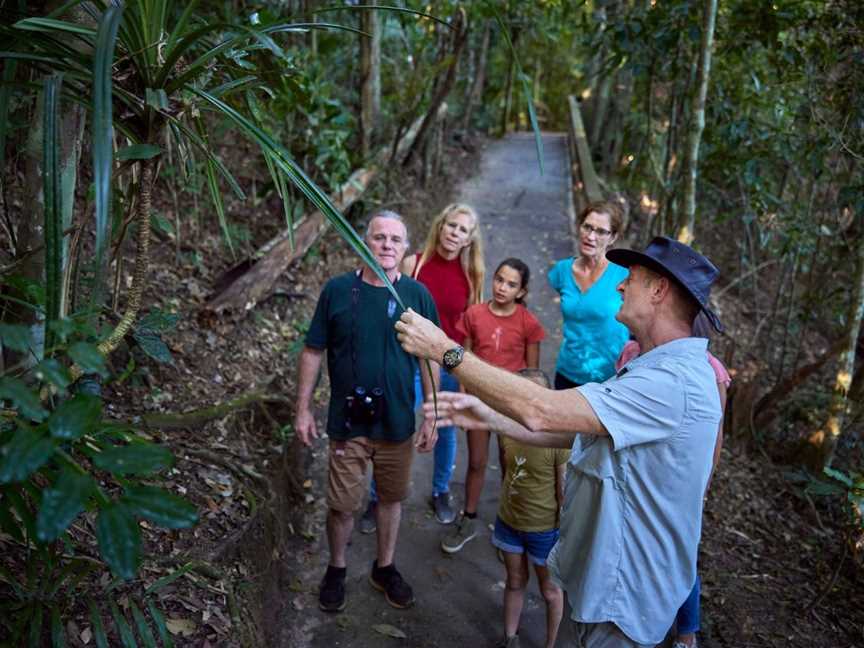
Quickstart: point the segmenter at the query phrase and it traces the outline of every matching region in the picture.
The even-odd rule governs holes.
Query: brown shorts
[[[353,512],[359,510],[367,490],[365,480],[367,465],[371,461],[379,500],[385,503],[402,502],[408,495],[410,474],[413,457],[413,437],[401,442],[392,442],[371,440],[365,437],[357,437],[347,440],[330,440],[329,449],[329,469],[327,503],[329,508],[342,512]]]

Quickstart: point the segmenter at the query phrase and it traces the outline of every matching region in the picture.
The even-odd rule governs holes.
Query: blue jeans
[[[449,483],[454,469],[457,449],[456,434],[456,426],[438,427],[438,440],[434,448],[433,489],[433,495],[436,495],[449,492]],[[458,382],[452,375],[441,369],[439,391],[460,391]],[[415,410],[420,407],[423,402],[423,392],[421,379],[419,371],[415,372],[414,381],[415,400],[414,405]],[[370,487],[370,502],[377,502],[378,500],[374,478]],[[420,372],[425,370],[425,364],[421,363]]]
[[[677,613],[676,622],[677,631],[678,635],[696,633],[700,628],[700,604],[701,582],[697,573],[695,582],[690,594]]]

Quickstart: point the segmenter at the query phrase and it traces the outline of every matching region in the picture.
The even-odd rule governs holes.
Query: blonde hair
[[[469,283],[469,305],[483,302],[483,290],[485,275],[485,268],[482,239],[477,212],[470,205],[459,203],[452,203],[444,208],[434,219],[431,223],[425,244],[413,274],[417,277],[423,264],[435,253],[442,228],[448,216],[463,213],[469,215],[473,222],[469,243],[459,253],[460,263]]]

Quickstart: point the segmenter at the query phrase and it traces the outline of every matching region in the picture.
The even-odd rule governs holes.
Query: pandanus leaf
[[[96,244],[95,249],[96,284],[92,294],[92,304],[94,308],[101,302],[101,269],[104,252],[109,240],[108,227],[111,212],[110,199],[113,156],[112,91],[112,76],[113,58],[118,28],[122,17],[123,7],[111,5],[103,13],[99,21],[93,64],[93,139],[92,148],[95,195]]]
[[[54,333],[51,325],[61,317],[61,298],[63,279],[63,227],[62,172],[60,167],[61,143],[61,135],[59,110],[62,79],[61,75],[52,75],[45,79],[43,93],[43,168],[45,263],[46,297],[45,346],[50,350],[54,345]]]
[[[295,186],[327,219],[365,264],[369,266],[382,281],[401,308],[405,309],[404,304],[389,279],[379,265],[361,237],[333,204],[325,193],[296,163],[282,146],[244,115],[222,101],[203,90],[192,88],[191,91],[209,103],[220,113],[231,120],[266,153]]]

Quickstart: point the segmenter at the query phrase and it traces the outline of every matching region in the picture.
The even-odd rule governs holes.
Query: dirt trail
[[[483,522],[481,535],[452,557],[441,552],[439,542],[447,527],[438,524],[431,515],[427,502],[431,491],[432,455],[417,455],[412,473],[412,494],[404,506],[395,563],[416,592],[417,604],[412,610],[397,611],[366,581],[375,552],[376,536],[354,533],[348,554],[347,609],[341,614],[329,615],[317,610],[317,585],[325,569],[329,551],[322,531],[296,559],[291,578],[285,578],[285,615],[281,620],[283,645],[290,648],[349,646],[356,648],[376,648],[387,645],[421,647],[492,646],[503,632],[501,623],[504,570],[491,546],[489,524],[494,521],[499,489],[500,473],[493,445],[479,514]],[[521,257],[533,271],[528,305],[546,327],[547,339],[541,347],[541,367],[552,375],[560,334],[560,319],[557,302],[544,277],[550,262],[572,253],[567,187],[569,183],[565,135],[544,134],[545,175],[540,176],[532,136],[518,133],[490,144],[484,152],[478,174],[460,186],[454,199],[474,205],[481,215],[486,245],[487,268],[490,275],[499,261],[509,256]],[[545,632],[545,609],[532,575],[520,633],[525,646],[540,646]],[[457,463],[451,488],[457,508],[463,503],[466,447],[460,433]],[[315,474],[313,493],[320,503],[319,522],[323,517],[323,490],[326,476]],[[391,638],[381,633],[395,628],[406,635],[407,639]],[[323,459],[324,443],[315,452]]]

